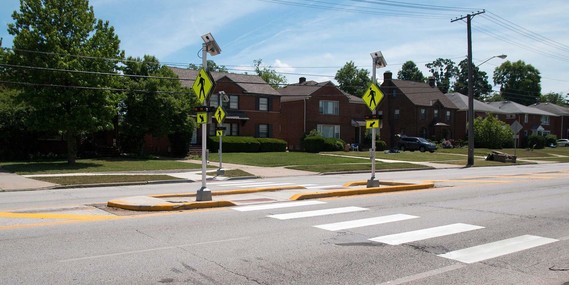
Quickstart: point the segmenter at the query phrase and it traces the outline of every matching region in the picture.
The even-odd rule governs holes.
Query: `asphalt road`
[[[406,182],[435,181],[437,189],[304,201],[266,204],[264,209],[245,206],[229,208],[131,215],[127,212],[108,213],[95,208],[88,214],[75,215],[71,209],[123,196],[191,191],[200,184],[153,185],[141,187],[119,187],[0,193],[0,269],[0,284],[569,284],[569,164],[378,173],[378,179]],[[309,184],[320,187],[369,178],[369,174],[315,176],[259,180],[255,182]],[[211,187],[227,187],[212,182]],[[241,181],[245,185],[253,181]]]

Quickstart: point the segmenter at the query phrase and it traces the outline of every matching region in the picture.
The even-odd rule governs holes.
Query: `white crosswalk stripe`
[[[395,215],[382,216],[370,218],[349,221],[334,223],[313,226],[318,228],[331,231],[335,231],[355,228],[375,225],[406,220],[410,219],[419,218],[418,216],[407,215],[403,214],[393,214]]]
[[[281,220],[285,220],[303,218],[321,216],[353,212],[364,211],[368,210],[367,208],[357,207],[350,207],[332,208],[328,209],[318,210],[299,212],[296,212],[284,214],[269,215],[268,217],[277,219]]]
[[[265,210],[270,209],[289,208],[293,207],[306,206],[312,205],[325,204],[326,202],[315,200],[305,200],[303,201],[296,201],[276,203],[260,204],[256,205],[242,206],[231,208],[234,210],[242,212],[251,211]]]
[[[530,235],[521,236],[494,242],[472,247],[454,251],[439,255],[438,256],[459,261],[465,263],[473,263],[497,257],[508,254],[517,252],[539,246],[555,242],[559,240]]]
[[[405,243],[427,239],[437,237],[460,233],[484,228],[485,227],[459,223],[448,225],[443,226],[430,228],[407,232],[402,233],[383,236],[378,237],[369,239],[372,241],[384,243],[392,245],[397,245]]]

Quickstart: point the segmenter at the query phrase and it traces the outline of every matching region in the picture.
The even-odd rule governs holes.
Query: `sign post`
[[[379,187],[379,181],[375,178],[376,166],[375,168],[376,158],[376,127],[379,130],[379,118],[376,109],[379,104],[383,99],[384,95],[378,87],[377,85],[376,70],[379,67],[385,67],[387,64],[380,50],[370,54],[372,58],[372,82],[364,94],[362,98],[366,104],[372,112],[371,120],[376,120],[377,126],[372,127],[372,146],[370,150],[371,168],[371,178],[367,182],[367,188],[375,187]],[[369,122],[370,126],[375,125],[374,123],[370,123]],[[366,121],[366,127],[368,124]]]
[[[207,55],[208,53],[213,56],[222,52],[212,35],[209,33],[202,36],[203,43],[202,48],[202,67],[199,71],[198,75],[192,87],[193,90],[198,100],[203,106],[195,108],[197,109],[201,109],[197,114],[197,122],[202,126],[202,149],[201,153],[202,161],[202,185],[196,194],[196,201],[212,201],[212,196],[211,191],[207,188],[206,181],[207,162],[206,158],[207,138],[207,121],[209,109],[207,106],[207,99],[212,92],[216,84],[207,69]]]
[[[221,125],[225,119],[226,113],[223,108],[221,102],[221,91],[218,95],[218,106],[214,114],[214,116],[217,121],[218,127],[216,130],[216,134],[219,138],[219,146],[218,150],[219,160],[219,167],[216,173],[218,177],[219,176],[223,175],[224,171],[222,165],[222,141],[224,128]]]
[[[519,137],[519,134],[518,134],[523,128],[522,124],[520,124],[516,119],[510,126],[510,127],[514,134],[514,156],[517,156],[517,145]]]

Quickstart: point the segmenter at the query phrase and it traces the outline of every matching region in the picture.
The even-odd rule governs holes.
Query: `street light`
[[[497,58],[505,59],[508,56],[504,54],[500,55],[496,55],[489,58],[485,60],[481,63],[476,66],[477,67],[478,67],[492,59]]]
[[[202,124],[202,150],[201,154],[202,158],[202,184],[201,188],[197,191],[196,196],[196,201],[212,201],[212,196],[211,191],[207,188],[206,183],[206,179],[207,163],[206,159],[207,137],[207,124]],[[211,34],[212,33],[207,33],[207,34],[200,36],[204,42],[202,46],[202,67],[207,74],[207,56],[208,52],[212,57],[221,53],[221,49]]]
[[[372,146],[370,150],[371,166],[372,170],[371,178],[367,182],[367,188],[374,187],[379,187],[379,181],[375,177],[376,168],[375,165],[375,160],[376,142],[375,144],[376,136],[376,128],[372,128]],[[370,54],[372,58],[372,80],[373,84],[377,85],[376,70],[378,68],[386,67],[387,63],[381,52],[382,51],[377,51]],[[377,110],[375,108],[372,112],[373,117],[377,114]]]

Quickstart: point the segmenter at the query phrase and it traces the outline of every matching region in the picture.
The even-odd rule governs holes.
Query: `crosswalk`
[[[531,235],[524,235],[477,245],[437,255],[437,256],[469,264],[510,254],[560,241],[556,239]],[[486,227],[462,223],[454,223],[452,224],[442,225],[369,238],[369,241],[395,246],[414,242],[482,230]],[[379,226],[388,226],[396,223],[414,219],[418,219],[422,217],[400,213],[352,220],[346,220],[330,223],[314,225],[314,228],[330,231],[339,231],[365,227]],[[282,220],[308,219],[314,217],[330,216],[335,218],[348,213],[366,213],[370,209],[361,207],[349,206],[345,207],[335,207],[312,210],[295,211],[284,213],[266,215],[267,218]],[[286,209],[293,210],[305,207],[320,206],[325,206],[327,202],[316,200],[297,201],[239,206],[231,209],[241,212],[259,211],[279,209]]]

